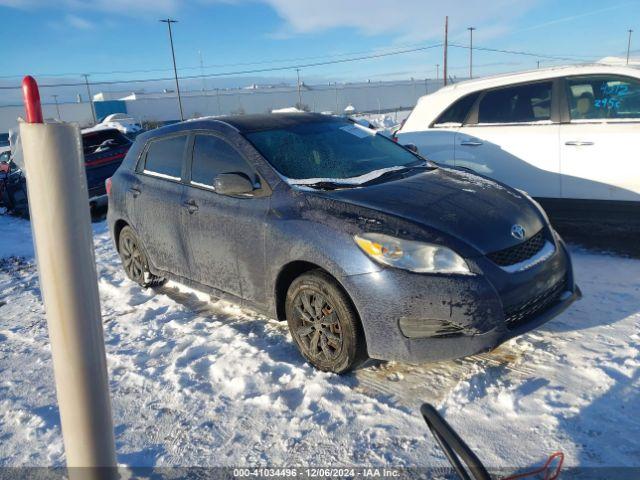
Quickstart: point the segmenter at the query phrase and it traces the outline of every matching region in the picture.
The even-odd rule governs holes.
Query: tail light
[[[112,184],[112,182],[111,178],[107,178],[105,182],[105,187],[107,195],[110,196]]]

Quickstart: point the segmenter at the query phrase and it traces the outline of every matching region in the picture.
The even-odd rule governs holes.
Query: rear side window
[[[571,120],[600,119],[617,119],[640,118],[640,81],[626,77],[610,76],[601,76],[571,77],[567,78],[567,93],[570,111]]]
[[[480,92],[477,92],[470,94],[463,97],[457,101],[440,115],[434,123],[434,125],[449,124],[447,123],[463,124],[470,110],[473,106],[480,94]]]
[[[196,135],[194,143],[191,172],[191,182],[212,187],[214,178],[219,174],[224,173],[240,173],[246,175],[252,182],[256,182],[256,176],[251,168],[237,151],[225,141],[216,136],[210,135]]]
[[[184,135],[151,141],[146,156],[144,171],[148,173],[153,173],[177,179],[181,179],[182,163],[187,137]]]
[[[478,109],[478,123],[523,123],[550,120],[551,116],[551,102],[552,82],[543,82],[498,89],[487,92],[481,100]]]

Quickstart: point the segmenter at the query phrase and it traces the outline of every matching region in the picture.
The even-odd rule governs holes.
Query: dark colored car
[[[85,162],[89,201],[92,207],[106,202],[105,180],[113,175],[122,162],[132,143],[129,139],[116,129],[103,129],[99,130],[86,130],[82,132],[83,151]],[[22,170],[7,158],[6,160],[10,167],[4,182],[4,188],[0,188],[0,202],[9,210],[18,214],[28,215],[28,202],[26,180]],[[10,153],[4,152],[7,157]]]
[[[130,139],[116,129],[103,129],[92,131],[83,131],[82,137],[88,188],[90,199],[98,199],[106,194],[105,187],[105,181],[113,175],[122,162],[132,143]]]
[[[548,221],[542,209],[525,194],[477,175],[436,167],[409,150],[368,129],[344,119],[312,114],[280,114],[228,117],[190,121],[140,134],[109,185],[109,226],[128,277],[144,286],[156,285],[169,278],[288,322],[292,337],[306,359],[320,369],[343,373],[367,357],[413,362],[455,358],[487,350],[554,317],[580,296],[565,245]]]

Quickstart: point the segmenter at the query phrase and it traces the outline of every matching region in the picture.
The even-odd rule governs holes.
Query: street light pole
[[[88,98],[89,104],[90,102],[91,111],[93,122],[95,125],[97,122],[96,113],[94,107],[92,96],[88,79],[89,75],[87,74],[82,74],[83,78],[84,77],[87,90]]]
[[[443,85],[445,86],[447,85],[448,63],[448,16],[445,16],[444,44],[444,48],[443,73]]]
[[[169,18],[166,19],[161,19],[160,22],[166,23],[168,27],[169,36],[172,56],[174,72],[178,101],[180,113],[180,117],[181,121],[184,121],[184,117],[180,91],[177,70],[175,56],[172,33],[171,23],[177,23],[177,21]]]
[[[634,30],[630,29],[628,31],[628,44],[626,60],[626,62],[627,66],[629,63],[630,52],[631,40],[631,36]]]
[[[477,29],[474,27],[468,27],[468,29],[470,33],[470,39],[469,60],[469,79],[473,78],[473,73],[472,69],[473,61],[473,31]]]
[[[57,94],[53,94],[52,96],[54,99],[55,104],[58,118],[58,120],[61,120],[61,118],[58,101],[57,100],[58,96]]]
[[[300,74],[300,69],[298,68],[296,68],[297,76],[297,81],[298,101],[298,108],[301,109],[302,109],[302,100],[301,93]]]

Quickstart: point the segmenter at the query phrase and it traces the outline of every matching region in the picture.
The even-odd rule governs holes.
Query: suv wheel
[[[144,288],[159,286],[163,284],[165,280],[152,274],[149,270],[148,261],[140,242],[137,236],[131,227],[127,226],[122,228],[119,237],[119,254],[123,264],[125,272],[130,279]]]
[[[366,344],[358,316],[348,297],[331,276],[321,271],[317,270],[302,275],[294,280],[288,290],[285,307],[288,325],[293,339],[303,356],[318,369],[338,373],[346,373],[359,365],[366,357]]]

